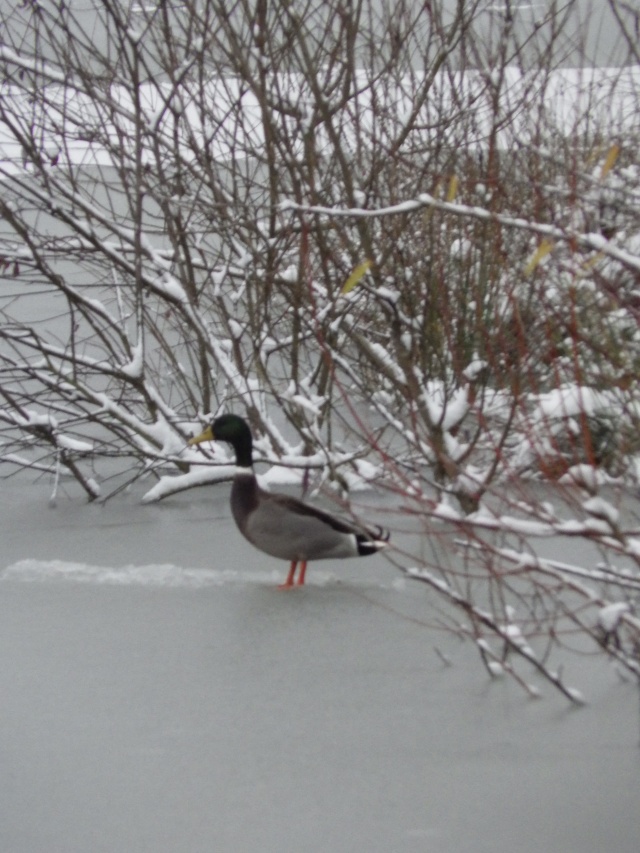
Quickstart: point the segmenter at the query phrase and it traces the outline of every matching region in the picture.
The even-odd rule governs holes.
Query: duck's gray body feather
[[[282,494],[271,494],[260,489],[252,472],[240,470],[235,476],[231,493],[231,510],[237,525],[243,535],[255,546],[271,556],[290,561],[312,561],[320,559],[351,557],[373,553],[387,543],[380,539],[380,532],[355,525],[296,499]]]

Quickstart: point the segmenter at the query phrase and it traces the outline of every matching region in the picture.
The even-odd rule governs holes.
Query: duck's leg
[[[287,577],[284,583],[278,586],[279,589],[288,589],[294,586],[294,579],[297,565],[297,561],[293,560],[290,565],[290,569]]]
[[[300,569],[297,582],[297,585],[304,585],[307,566],[307,561],[303,560],[300,564]]]

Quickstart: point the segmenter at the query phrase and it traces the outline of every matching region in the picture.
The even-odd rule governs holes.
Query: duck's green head
[[[195,445],[207,441],[225,441],[233,446],[236,456],[236,462],[239,467],[252,467],[252,436],[248,425],[244,419],[236,415],[226,413],[215,420],[200,434],[189,440],[188,445]]]

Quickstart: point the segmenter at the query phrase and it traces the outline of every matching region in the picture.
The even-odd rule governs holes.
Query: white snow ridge
[[[170,564],[129,565],[120,567],[103,566],[57,560],[24,559],[10,565],[0,573],[0,580],[32,582],[42,581],[46,582],[65,581],[110,585],[131,586],[197,588],[228,585],[242,585],[259,582],[276,582],[281,577],[279,571],[248,572],[229,569],[219,570],[196,568],[186,568]]]

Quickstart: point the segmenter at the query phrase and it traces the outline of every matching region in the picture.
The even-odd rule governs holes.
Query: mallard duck
[[[228,414],[218,418],[200,434],[189,441],[190,446],[211,440],[227,442],[234,448],[237,466],[232,486],[230,500],[232,514],[238,528],[244,537],[258,549],[274,557],[290,561],[289,574],[280,588],[286,589],[304,584],[308,561],[371,555],[387,545],[390,534],[379,527],[368,528],[339,517],[284,494],[265,492],[258,484],[253,467],[253,447],[252,434],[246,421],[239,416]],[[299,563],[300,567],[296,582],[296,570]]]

